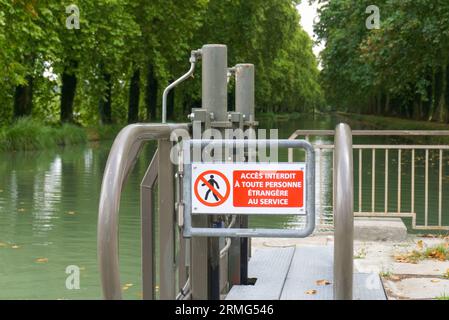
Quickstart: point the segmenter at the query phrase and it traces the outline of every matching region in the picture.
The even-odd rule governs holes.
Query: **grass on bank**
[[[449,300],[449,295],[448,295],[445,293],[443,294],[442,295],[435,298],[437,300]]]
[[[417,250],[413,250],[410,252],[403,254],[397,255],[394,257],[397,262],[408,263],[417,263],[422,260],[428,259],[432,259],[442,261],[449,261],[449,243],[444,243],[432,247],[426,248],[420,248]]]
[[[107,126],[96,128],[85,128],[72,124],[66,124],[55,126],[45,124],[37,120],[29,118],[21,118],[9,126],[0,128],[0,151],[22,151],[46,149],[58,146],[66,146],[86,143],[88,141],[111,139],[117,134],[121,127],[117,126]]]

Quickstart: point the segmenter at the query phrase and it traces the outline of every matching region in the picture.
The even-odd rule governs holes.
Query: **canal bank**
[[[449,248],[449,237],[440,237],[429,235],[409,235],[406,240],[398,241],[354,241],[354,271],[366,274],[380,275],[383,288],[389,300],[430,299],[449,300],[449,260],[431,256],[426,256],[426,252],[431,252],[437,247]],[[266,238],[253,238],[252,243],[253,251],[268,248],[286,248],[290,247],[301,248],[315,248],[319,250],[333,247],[334,237],[330,234],[321,234],[302,239]],[[332,279],[316,278],[304,292],[306,299],[312,299],[328,286],[332,285]],[[366,286],[378,285],[374,277],[367,277],[366,281],[373,281]],[[421,257],[415,260],[405,259],[405,257],[422,253]]]
[[[99,195],[102,177],[112,140],[101,140],[96,142],[37,151],[21,152],[4,152],[0,154],[0,268],[0,299],[100,299],[101,295],[97,262],[96,235]],[[155,150],[155,144],[146,146],[131,173],[122,197],[120,212],[120,262],[123,285],[123,295],[125,299],[140,299],[142,295],[140,261],[140,232],[139,191],[140,183]],[[279,129],[279,138],[288,138],[296,129],[315,129],[332,130],[338,122],[346,121],[355,129],[374,129],[370,124],[355,122],[337,115],[317,114],[313,115],[303,115],[294,120],[265,118],[260,121],[260,128]],[[287,228],[298,228],[301,222],[294,216],[251,217],[250,223],[252,227]],[[66,268],[71,265],[80,266],[80,290],[66,290]],[[323,180],[329,186],[323,193],[326,201],[331,202],[330,180]],[[324,172],[331,172],[331,157],[323,159]],[[424,183],[418,182],[416,193],[423,194]],[[280,161],[287,161],[287,152],[280,154]],[[363,197],[370,200],[370,190],[364,190]],[[371,179],[367,166],[363,179]],[[327,143],[327,138],[320,138],[317,143]],[[380,197],[378,201],[380,206],[384,202]],[[395,177],[391,177],[390,181],[393,186]],[[332,208],[326,207],[325,212],[330,212]],[[432,189],[438,185],[432,182]],[[396,198],[391,198],[393,204]]]

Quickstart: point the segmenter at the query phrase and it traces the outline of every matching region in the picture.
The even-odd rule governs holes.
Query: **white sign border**
[[[297,162],[293,163],[268,163],[228,162],[213,163],[203,162],[192,162],[191,196],[192,214],[195,215],[205,214],[218,215],[237,214],[246,215],[306,215],[307,196],[306,164]],[[233,207],[233,177],[232,172],[236,170],[263,170],[267,171],[286,170],[300,170],[304,172],[303,199],[303,205],[301,208],[293,207],[284,208],[264,207]],[[231,188],[229,197],[222,205],[215,207],[209,207],[201,204],[195,195],[194,186],[196,180],[201,173],[209,170],[215,170],[223,173],[229,180]]]

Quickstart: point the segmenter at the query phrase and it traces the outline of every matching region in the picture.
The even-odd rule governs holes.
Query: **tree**
[[[381,13],[381,29],[368,30],[365,26],[365,21],[368,16],[365,11],[370,1],[340,0],[336,1],[325,1],[320,11],[320,22],[315,26],[319,39],[326,42],[326,47],[322,54],[322,80],[329,102],[340,109],[362,112],[391,114],[429,120],[447,120],[448,75],[447,77],[449,45],[449,5],[448,1],[416,0],[383,0],[376,3]]]

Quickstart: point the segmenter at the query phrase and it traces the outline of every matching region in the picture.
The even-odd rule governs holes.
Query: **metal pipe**
[[[375,162],[376,158],[376,154],[375,149],[372,149],[372,194],[371,192],[372,197],[371,202],[372,208],[372,212],[375,212],[375,183],[376,171],[375,173],[376,166]]]
[[[443,150],[440,149],[439,152],[439,187],[438,206],[438,226],[441,226],[442,224],[442,170],[443,154]]]
[[[154,217],[153,206],[154,202],[153,191],[158,175],[158,149],[154,154],[151,162],[141,182],[141,194],[140,198],[141,214],[141,252],[142,264],[141,268],[142,272],[142,282],[143,300],[154,300],[155,271],[154,267],[155,255],[155,251],[153,229]]]
[[[97,231],[97,246],[100,275],[103,292],[105,299],[121,299],[121,291],[119,271],[118,240],[118,216],[120,204],[121,191],[127,179],[129,173],[133,167],[143,145],[144,141],[167,138],[174,129],[183,129],[188,130],[187,124],[133,124],[122,129],[116,138],[111,149],[106,165],[103,178],[100,197],[98,222]]]
[[[235,67],[235,111],[241,113],[245,123],[249,125],[249,130],[251,130],[255,120],[255,89],[254,68],[254,64],[237,64]],[[251,246],[249,238],[242,238],[239,240],[240,244],[240,284],[246,285],[248,281],[248,264],[250,248]],[[240,228],[248,228],[248,217],[243,215],[240,219]],[[255,150],[248,150],[246,160],[248,162],[248,158],[253,159],[255,155]],[[231,275],[231,278],[236,278],[236,275]],[[231,261],[232,265],[236,263]],[[237,268],[233,268],[234,272]]]
[[[226,238],[225,246],[220,250],[220,258],[223,258],[228,251],[230,247],[232,242],[231,238]],[[228,229],[233,227],[235,225],[236,219],[236,215],[233,215],[231,221],[227,227]]]
[[[170,154],[172,147],[172,141],[160,139],[158,142],[159,157],[158,158],[158,170],[159,204],[159,250],[160,254],[159,263],[159,280],[160,284],[159,295],[161,300],[174,299],[176,294],[176,274],[175,251],[175,215],[174,178],[174,166],[170,160]]]
[[[235,68],[235,77],[236,81],[235,96],[235,110],[242,113],[246,121],[254,121],[255,115],[255,97],[254,66],[253,64],[237,64]]]
[[[185,74],[172,83],[166,87],[163,93],[162,102],[162,123],[166,124],[167,112],[167,98],[170,91],[175,87],[186,80],[187,79],[194,73],[196,63],[199,58],[200,58],[201,54],[201,50],[199,49],[200,50],[195,50],[191,51],[191,56],[189,60],[191,65],[189,71]]]
[[[179,293],[177,294],[176,299],[177,300],[181,300],[185,299],[185,298],[190,292],[190,277],[189,277],[184,285],[181,289]]]
[[[388,177],[389,165],[389,149],[385,150],[385,187],[384,194],[385,198],[384,205],[384,210],[386,214],[388,211],[388,181],[389,175]]]
[[[202,108],[213,114],[213,121],[227,121],[227,76],[228,72],[227,59],[227,46],[219,44],[209,44],[203,46],[201,50],[202,52]]]
[[[449,136],[449,130],[352,130],[352,136]],[[288,139],[294,139],[299,136],[304,136],[308,135],[315,136],[335,136],[335,130],[296,130]]]
[[[335,161],[334,180],[334,189],[335,193],[334,204],[334,224],[335,228],[334,233],[334,299],[339,300],[352,300],[353,280],[353,215],[353,165],[352,136],[350,127],[345,124],[340,124],[336,126],[335,137],[335,146],[334,157]]]
[[[429,225],[428,224],[428,193],[429,173],[429,151],[427,148],[425,151],[425,189],[424,212],[425,226]]]
[[[397,205],[397,212],[400,213],[401,211],[401,193],[402,195],[401,189],[402,185],[401,180],[402,178],[401,171],[402,153],[400,148],[398,151],[398,186]]]

